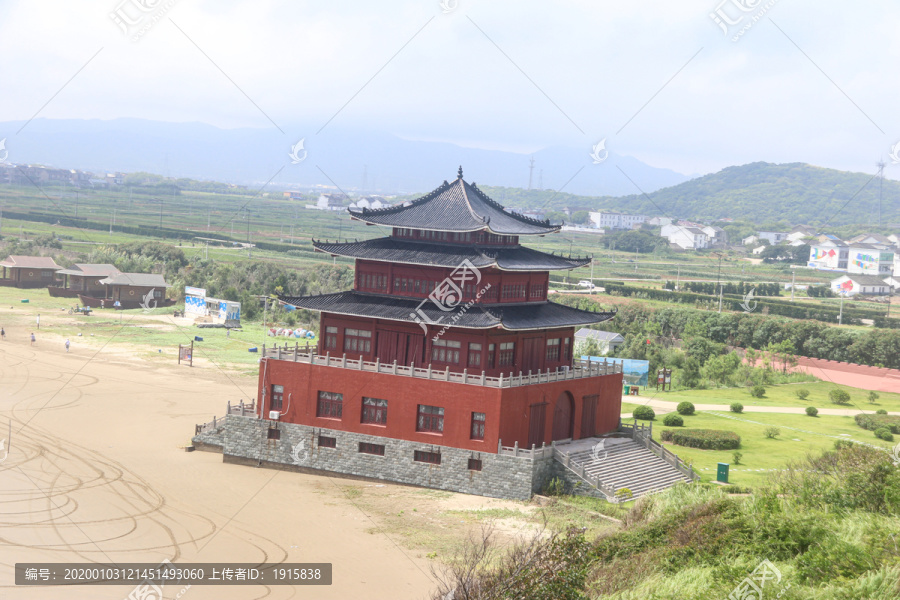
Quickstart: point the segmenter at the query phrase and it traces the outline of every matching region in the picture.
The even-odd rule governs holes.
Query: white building
[[[847,267],[848,273],[854,273],[874,275],[890,275],[895,257],[895,253],[886,246],[881,244],[851,243],[849,247],[849,257]]]
[[[709,237],[705,232],[698,228],[676,225],[667,225],[662,228],[661,236],[667,238],[669,243],[683,249],[704,249],[710,246]]]
[[[316,205],[307,205],[306,208],[313,208],[321,210],[325,210],[342,211],[346,208],[343,202],[348,198],[342,194],[334,194],[322,193],[318,198]]]
[[[647,220],[646,223],[651,226],[663,226],[672,224],[672,219],[667,217],[654,217]]]
[[[634,215],[612,212],[590,212],[590,221],[597,227],[606,230],[629,230],[638,227],[642,224],[647,221],[648,217],[641,215]]]
[[[600,353],[604,355],[614,351],[625,342],[625,338],[620,334],[614,332],[610,332],[585,328],[580,328],[575,334],[575,344],[591,339],[596,341],[600,349]]]
[[[848,267],[849,248],[842,243],[827,239],[824,241],[812,242],[810,248],[810,256],[807,265],[809,267],[824,270],[846,271]]]
[[[715,226],[707,225],[701,229],[707,236],[711,245],[725,245],[727,242],[727,236],[725,232],[722,228]]]
[[[768,241],[770,245],[776,245],[780,243],[785,240],[788,234],[785,232],[769,232],[761,231],[757,233],[758,240],[764,240]]]
[[[759,242],[759,237],[755,235],[751,235],[741,240],[742,245],[751,245],[755,244]]]
[[[831,281],[831,288],[836,293],[851,296],[859,294],[866,295],[885,295],[889,293],[890,287],[885,278],[879,276],[871,275],[847,274],[835,279]]]

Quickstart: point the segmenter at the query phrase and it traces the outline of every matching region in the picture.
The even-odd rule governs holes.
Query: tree
[[[590,222],[590,213],[587,211],[577,211],[572,214],[570,218],[573,223],[578,224],[585,224]]]
[[[574,348],[575,356],[579,358],[582,356],[600,356],[601,354],[599,343],[595,338],[588,337],[583,340],[576,342]]]
[[[848,392],[844,390],[835,388],[829,392],[829,397],[832,403],[842,405],[846,405],[850,403],[850,396]]]
[[[792,367],[796,366],[798,362],[794,345],[790,340],[784,340],[777,343],[770,343],[766,349],[774,360],[774,362],[781,363],[783,373],[786,374],[789,366]]]
[[[870,391],[867,396],[869,403],[873,403],[874,404],[879,397],[879,394],[874,391]]]
[[[695,388],[700,382],[701,373],[700,372],[700,364],[697,359],[688,357],[685,361],[681,374],[681,385],[687,388]]]

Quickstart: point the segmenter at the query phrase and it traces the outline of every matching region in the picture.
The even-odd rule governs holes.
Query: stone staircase
[[[554,456],[562,465],[580,479],[599,491],[610,500],[616,500],[616,492],[624,487],[631,490],[633,498],[665,489],[681,482],[689,483],[700,478],[675,455],[651,439],[639,428],[633,437],[618,437],[592,438],[556,446]]]

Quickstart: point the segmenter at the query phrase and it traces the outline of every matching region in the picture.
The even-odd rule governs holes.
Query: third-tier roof
[[[475,186],[463,180],[461,168],[458,177],[451,183],[445,182],[432,192],[415,200],[396,206],[380,209],[349,209],[351,216],[367,223],[393,227],[455,232],[471,232],[485,230],[502,235],[541,235],[559,231],[560,226],[551,225],[548,221],[541,221],[507,211]]]

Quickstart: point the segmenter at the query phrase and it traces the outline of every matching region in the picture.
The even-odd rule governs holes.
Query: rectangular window
[[[460,354],[461,342],[457,341],[438,339],[432,343],[432,361],[435,362],[458,364],[460,359]]]
[[[383,445],[363,442],[359,442],[358,451],[360,453],[382,456],[386,455],[385,454],[385,446]]]
[[[571,360],[571,338],[563,338],[563,350],[564,360],[568,361]]]
[[[546,360],[555,362],[559,360],[560,354],[560,338],[547,339]]]
[[[488,347],[488,368],[493,369],[495,365],[495,344],[491,343]]]
[[[344,333],[344,352],[367,354],[371,352],[371,341],[372,331],[345,328]]]
[[[508,342],[506,343],[501,343],[499,350],[499,366],[509,366],[514,364],[515,342]]]
[[[362,415],[361,422],[371,424],[386,425],[387,418],[388,402],[387,400],[365,397],[363,397],[362,406]]]
[[[154,290],[154,298],[157,299],[161,299],[163,296],[163,291],[161,290]]]
[[[473,412],[472,414],[471,429],[471,439],[476,440],[483,440],[485,433],[485,425],[486,417],[485,413]]]
[[[441,463],[441,454],[438,452],[418,451],[418,450],[414,452],[414,461],[418,462],[422,462],[431,464],[440,465]]]
[[[321,434],[318,438],[318,446],[326,448],[336,448],[336,437],[322,436]]]
[[[342,419],[342,394],[338,393],[323,391],[319,391],[317,405],[317,417],[336,419]]]
[[[281,430],[276,428],[269,428],[267,434],[267,438],[271,440],[279,440],[280,438]]]
[[[47,279],[52,279],[54,275],[54,271],[49,270],[45,270],[41,272],[41,274],[42,278]]]
[[[482,471],[482,463],[481,459],[469,458],[468,461],[468,470],[477,471]]]
[[[546,297],[546,283],[540,282],[542,283],[533,283],[531,286],[531,299],[542,299]]]
[[[271,385],[271,393],[270,410],[274,410],[281,411],[283,404],[283,396],[284,390],[283,386],[279,385]]]
[[[325,348],[333,350],[337,348],[338,327],[326,327],[325,344]]]
[[[417,431],[426,432],[439,433],[443,433],[444,417],[444,408],[425,405],[418,405],[417,422]]]
[[[471,367],[476,367],[476,368],[481,366],[481,361],[482,345],[479,343],[469,343],[468,348],[468,366]]]

